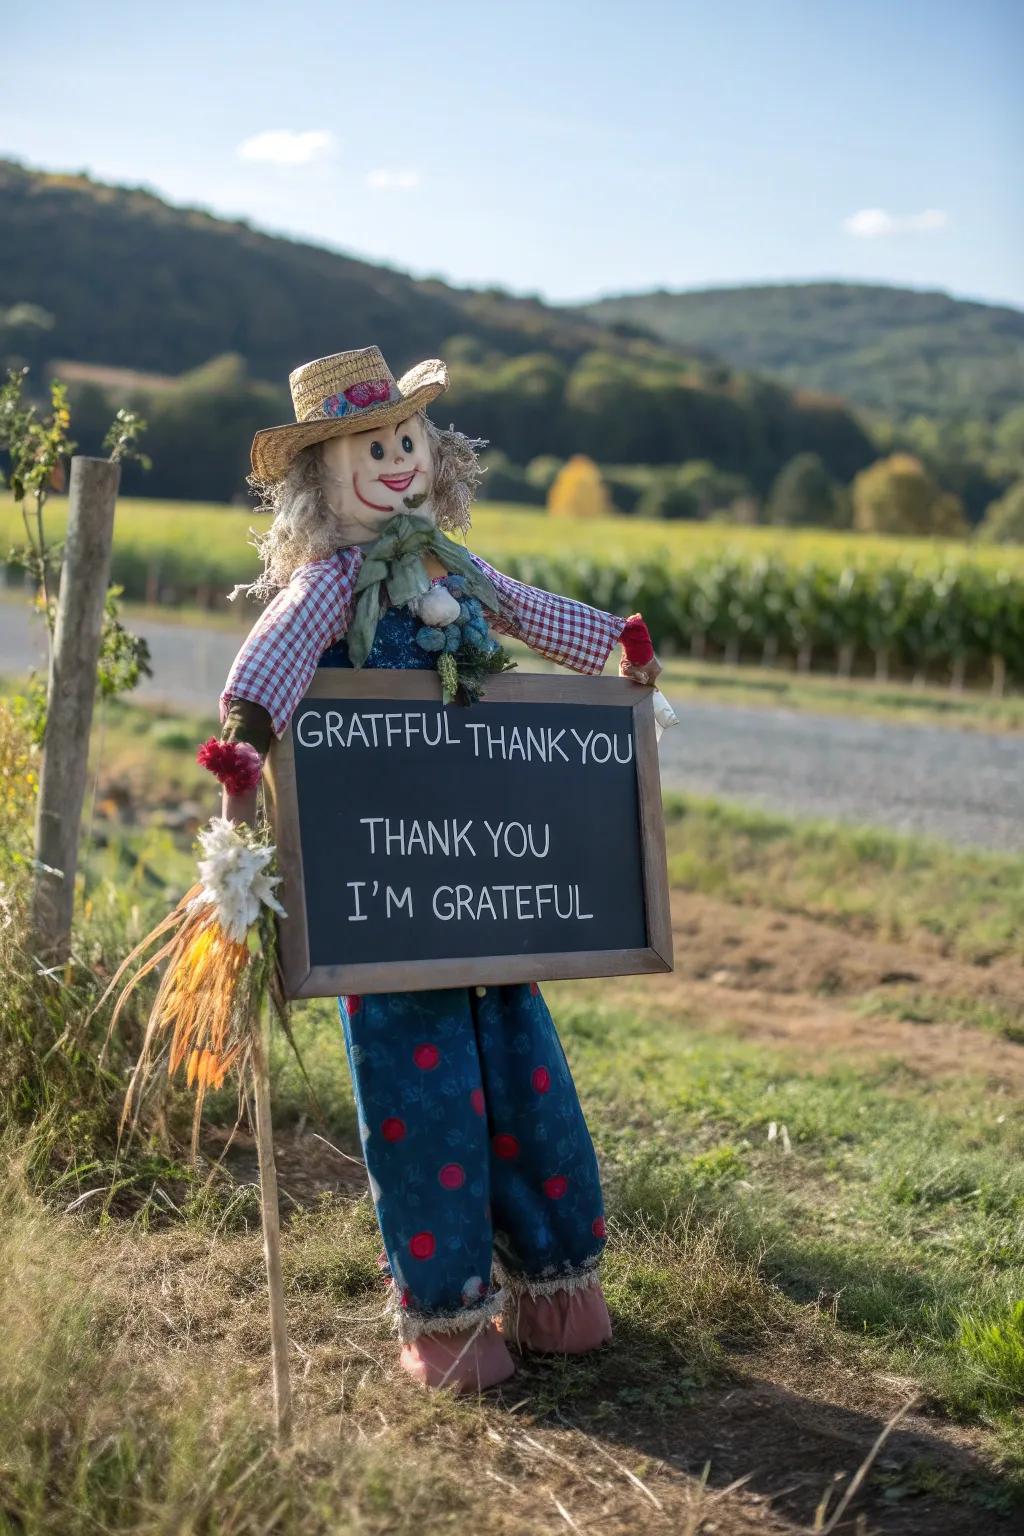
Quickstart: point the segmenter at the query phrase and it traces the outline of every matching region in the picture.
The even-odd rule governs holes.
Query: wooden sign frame
[[[647,946],[631,948],[311,966],[302,861],[295,758],[292,726],[270,748],[265,779],[282,877],[279,893],[288,917],[279,921],[280,956],[286,994],[291,998],[398,991],[672,971],[673,965],[665,838],[652,692],[622,678],[511,673],[490,679],[481,707],[501,703],[563,703],[575,705],[630,705],[634,734]],[[325,668],[316,672],[305,699],[349,702],[374,699],[441,701],[440,682],[435,671]]]

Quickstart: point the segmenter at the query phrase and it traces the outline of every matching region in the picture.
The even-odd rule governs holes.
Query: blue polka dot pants
[[[402,1337],[463,1329],[501,1306],[495,1281],[536,1294],[591,1282],[606,1236],[597,1161],[564,1054],[540,990],[532,984],[342,998],[340,1002],[365,1160],[394,1286]]]

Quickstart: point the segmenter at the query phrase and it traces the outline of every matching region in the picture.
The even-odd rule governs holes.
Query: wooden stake
[[[108,460],[74,456],[71,461],[68,532],[60,583],[48,689],[47,716],[35,835],[36,876],[31,917],[31,950],[50,964],[64,962],[69,951],[81,814],[83,805],[102,622],[109,575],[114,516],[121,466]]]
[[[286,1315],[281,1258],[277,1179],[273,1146],[266,1034],[262,1029],[253,1053],[252,1072],[260,1185],[262,1223],[269,1298],[275,1422],[279,1446],[288,1445],[291,1433],[291,1396]]]

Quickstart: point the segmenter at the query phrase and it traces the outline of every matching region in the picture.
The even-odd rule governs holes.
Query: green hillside
[[[844,283],[813,283],[672,293],[665,291],[609,297],[582,310],[604,321],[643,327],[662,340],[715,354],[734,367],[772,374],[797,385],[833,392],[857,404],[900,418],[920,413],[943,416],[963,415],[993,419],[1024,399],[1024,311],[955,299],[943,293]]]
[[[172,206],[145,190],[103,185],[85,176],[43,173],[0,159],[0,307],[33,305],[52,317],[51,328],[20,327],[17,350],[36,366],[55,356],[159,374],[179,375],[226,353],[240,355],[254,378],[282,382],[295,364],[337,346],[379,344],[397,371],[434,352],[453,335],[470,334],[481,347],[510,357],[539,349],[569,363],[608,338],[599,325],[577,311],[562,311],[494,291],[459,290],[309,244],[261,233],[246,223],[220,219],[198,209]],[[615,345],[618,352],[651,353],[651,344]]]
[[[85,452],[96,451],[113,404],[135,403],[151,424],[146,444],[155,466],[149,477],[129,465],[125,490],[185,499],[230,499],[241,492],[253,430],[290,414],[284,379],[295,364],[337,348],[378,342],[396,371],[425,356],[442,355],[451,367],[453,387],[443,406],[449,420],[491,442],[518,471],[492,493],[510,500],[529,500],[523,469],[534,460],[582,452],[608,465],[678,466],[697,460],[732,478],[730,497],[762,498],[783,466],[800,453],[815,453],[835,481],[845,483],[876,456],[876,444],[843,402],[741,372],[644,335],[620,335],[582,313],[496,292],[454,289],[190,209],[173,207],[148,192],[102,185],[82,176],[51,174],[0,163],[0,360],[30,363],[35,381],[56,363],[73,384],[73,434]]]

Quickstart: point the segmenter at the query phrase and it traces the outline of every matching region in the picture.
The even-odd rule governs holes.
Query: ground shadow
[[[596,1356],[566,1362],[523,1356],[516,1378],[502,1397],[509,1406],[526,1398],[537,1423],[555,1423],[599,1440],[629,1466],[640,1455],[675,1473],[698,1478],[709,1463],[708,1488],[720,1490],[745,1477],[738,1499],[765,1504],[794,1530],[809,1530],[824,1491],[834,1485],[833,1507],[893,1413],[912,1393],[897,1390],[885,1405],[865,1382],[864,1396],[876,1402],[858,1407],[852,1380],[829,1379],[830,1363],[801,1360],[797,1369],[806,1380],[791,1385],[785,1379],[790,1362],[768,1349],[752,1356],[730,1355],[719,1380],[699,1384],[685,1358],[664,1337],[635,1326],[619,1325],[614,1343]],[[858,1515],[867,1517],[868,1529],[886,1536],[932,1536],[955,1529],[958,1536],[987,1536],[1013,1528],[1020,1511],[1010,1506],[1004,1486],[964,1432],[919,1407],[894,1429],[838,1530],[853,1536]]]

